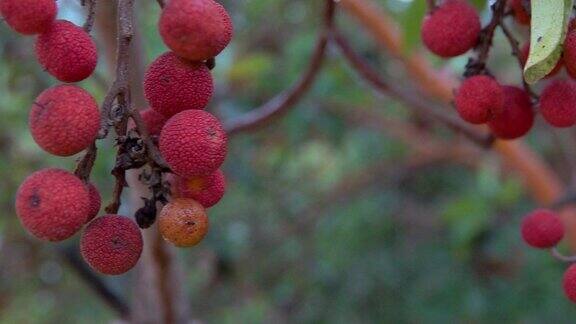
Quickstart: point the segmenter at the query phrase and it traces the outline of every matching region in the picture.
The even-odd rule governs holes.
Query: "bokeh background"
[[[193,318],[209,323],[572,323],[576,310],[563,296],[560,279],[565,266],[544,253],[526,248],[521,241],[518,228],[522,215],[536,206],[519,177],[508,171],[495,153],[475,147],[459,136],[422,116],[414,115],[400,103],[374,92],[351,70],[335,48],[331,48],[323,69],[313,88],[287,115],[259,131],[233,136],[225,169],[230,185],[222,203],[210,210],[211,230],[206,240],[196,248],[178,251],[186,273],[183,285],[190,295]],[[36,147],[27,129],[27,112],[37,94],[57,82],[41,69],[34,56],[34,39],[21,37],[0,24],[0,323],[104,323],[118,317],[61,257],[61,248],[77,248],[78,236],[59,244],[44,244],[24,232],[14,212],[13,199],[19,183],[32,171],[45,167],[74,168],[75,158],[53,158]],[[217,92],[209,109],[226,120],[253,109],[293,83],[307,65],[322,18],[322,1],[286,0],[221,0],[233,17],[237,33],[231,46],[219,57],[214,71]],[[413,84],[396,60],[381,49],[356,21],[339,11],[336,22],[360,52],[383,77],[397,84]],[[425,0],[378,0],[374,2],[393,16],[406,34],[405,52],[419,50],[419,25],[425,10]],[[155,28],[159,10],[155,1],[136,1],[141,61],[146,64],[166,50]],[[565,131],[552,131],[539,123],[526,140],[562,175],[570,175],[566,154]],[[498,35],[489,65],[505,83],[518,83],[520,72],[502,35]],[[92,178],[108,202],[114,181],[109,173],[114,163],[114,149],[110,140],[100,143],[101,150]],[[101,101],[110,81],[105,46],[95,27],[101,55],[97,76],[81,83]],[[85,16],[77,0],[59,0],[60,17],[81,24]],[[104,280],[123,298],[132,299],[133,273]],[[445,73],[460,75],[467,60],[465,56],[445,62],[426,56]],[[486,1],[475,1],[485,20],[489,18]],[[515,26],[514,32],[525,38],[528,31]],[[424,146],[431,148],[426,155],[414,148]],[[467,154],[453,154],[456,149],[465,147]]]

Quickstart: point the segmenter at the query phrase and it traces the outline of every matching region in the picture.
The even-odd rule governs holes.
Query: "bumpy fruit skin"
[[[504,91],[498,82],[489,76],[481,75],[477,75],[464,80],[459,88],[455,97],[455,105],[461,118],[470,123],[477,124],[482,124],[492,120],[504,111]]]
[[[461,0],[447,0],[424,19],[421,30],[421,36],[425,45],[430,51],[439,56],[448,58],[463,54],[475,46],[478,40],[481,29],[481,25],[479,17],[475,9],[465,1]]]
[[[571,30],[568,34],[565,40],[564,45],[563,60],[565,64],[566,70],[572,78],[576,78],[576,30]]]
[[[527,61],[529,55],[530,43],[531,42],[528,42],[524,44],[520,50],[520,58],[522,62],[522,66],[524,67]],[[564,59],[562,56],[557,62],[557,63],[553,69],[547,74],[545,78],[549,78],[555,75],[560,71],[564,64]]]
[[[556,127],[568,127],[573,126],[576,122],[576,82],[569,80],[555,80],[546,86],[541,95],[540,100],[540,111],[544,119],[550,124]]]
[[[559,217],[552,211],[543,209],[539,209],[531,213],[524,218],[521,225],[521,233],[524,240],[527,244],[535,248],[542,248],[540,249],[550,248],[558,244],[562,239],[564,235],[564,227]]]
[[[171,0],[165,7],[161,15],[159,22],[159,28],[160,34],[167,46],[181,57],[194,61],[200,61],[212,58],[219,54],[231,41],[233,32],[233,26],[231,18],[223,7],[215,1],[211,0]]]
[[[57,13],[57,6],[55,0],[0,0],[0,12],[2,16],[11,28],[20,33],[26,35],[40,34],[46,31],[55,20]]]
[[[173,175],[170,180],[172,184],[172,196],[175,198],[188,198],[196,200],[205,208],[209,208],[217,204],[223,198],[226,188],[226,182],[224,174],[220,169],[214,173],[208,176],[204,176],[185,178]]]
[[[494,135],[498,138],[508,140],[515,139],[524,136],[532,127],[534,123],[534,111],[528,94],[521,88],[510,86],[503,86],[504,94],[504,111],[492,120],[487,123]]]
[[[182,199],[176,199],[164,206],[160,213],[158,221],[159,230],[164,239],[178,247],[190,247],[198,244],[206,235],[208,231],[209,223],[204,207],[199,203],[192,199]]]
[[[576,303],[576,264],[572,264],[566,271],[563,277],[563,289],[566,296],[571,301],[575,303]]]
[[[101,196],[98,190],[93,183],[89,183],[86,185],[89,193],[90,201],[90,207],[89,211],[88,218],[86,221],[87,223],[96,217],[101,207]]]
[[[509,6],[512,10],[514,14],[515,20],[520,24],[525,25],[529,25],[531,20],[530,14],[527,11],[523,4],[523,0],[509,0],[508,4]]]
[[[49,153],[60,156],[69,156],[77,153],[88,147],[94,140],[97,135],[100,125],[100,114],[96,101],[88,92],[78,86],[70,85],[60,85],[45,90],[36,98],[29,115],[29,128],[34,139],[39,146]]]
[[[81,253],[85,261],[95,270],[101,273],[109,275],[117,275],[122,274],[133,268],[139,260],[143,247],[143,241],[141,232],[135,222],[128,218],[122,216],[109,214],[97,218],[90,222],[82,234],[80,245]]]
[[[72,173],[64,170],[50,168],[38,171],[30,175],[21,185],[16,195],[16,211],[23,226],[32,234],[41,239],[51,241],[62,241],[74,235],[86,222],[90,209],[90,199],[88,191],[84,183]]]
[[[212,97],[214,89],[213,79],[209,70],[204,63],[190,62],[180,58],[173,52],[166,52],[155,60],[147,70],[144,81],[144,89],[146,98],[153,109],[162,114],[168,118],[182,111],[192,109],[204,109]]]
[[[159,135],[161,131],[167,120],[167,118],[163,115],[150,108],[140,111],[140,113],[150,135]]]
[[[187,178],[197,176],[204,176],[214,173],[221,166],[225,159],[227,151],[227,136],[221,124],[216,117],[205,111],[201,110],[187,110],[176,115],[169,119],[161,132],[159,140],[159,150],[167,163],[175,174]]]
[[[47,31],[39,36],[36,42],[36,53],[39,61],[43,68],[60,81],[65,82],[78,82],[84,80],[92,74],[96,67],[98,59],[97,49],[92,37],[80,27],[66,20],[57,20]]]

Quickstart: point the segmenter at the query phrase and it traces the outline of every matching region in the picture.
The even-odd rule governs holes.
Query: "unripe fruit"
[[[144,81],[144,89],[146,98],[153,109],[162,114],[168,118],[182,111],[192,109],[205,109],[213,94],[213,80],[210,72],[206,65],[202,63],[192,62],[186,61],[178,57],[172,52],[166,52],[155,60],[147,70]]]
[[[492,120],[504,111],[504,91],[498,82],[489,76],[481,75],[476,75],[464,80],[459,88],[455,97],[455,105],[461,118],[468,122],[475,124],[482,124]]]
[[[479,17],[475,9],[465,1],[461,0],[446,0],[442,5],[435,9],[432,13],[425,17],[421,29],[421,37],[426,47],[435,54],[441,57],[452,57],[460,55],[466,52],[476,45],[481,31],[481,25]]]
[[[225,159],[227,150],[227,136],[221,124],[216,117],[205,111],[201,110],[186,110],[172,117],[166,124],[162,130],[159,140],[159,150],[167,163],[175,174],[183,177],[204,176],[214,173],[221,166]]]
[[[568,127],[573,126],[576,122],[576,82],[569,80],[555,80],[546,86],[541,95],[540,100],[540,111],[544,119],[550,124],[556,127]]]
[[[523,219],[521,227],[521,233],[524,240],[527,244],[535,248],[550,248],[558,244],[562,239],[564,235],[564,227],[559,217],[554,212],[549,210],[539,209],[529,214]]]
[[[26,35],[39,34],[45,32],[51,25],[54,21],[57,14],[57,6],[55,0],[0,0],[0,12],[2,16],[11,28],[20,33]]]
[[[563,59],[565,64],[566,70],[572,78],[576,78],[576,30],[571,30],[568,34],[565,40],[564,45]]]
[[[36,42],[36,53],[39,61],[43,68],[60,81],[67,82],[78,82],[84,80],[92,74],[96,67],[98,58],[96,46],[91,36],[80,27],[66,20],[57,20],[47,31],[39,36]]]
[[[208,231],[209,223],[204,207],[199,203],[191,199],[183,199],[179,198],[174,200],[163,207],[160,213],[158,221],[159,230],[164,239],[179,247],[190,247],[196,245],[204,238]]]
[[[29,125],[32,136],[38,145],[49,153],[60,156],[69,156],[77,153],[87,148],[96,138],[100,125],[100,116],[97,104],[93,97],[86,91],[78,86],[70,85],[59,85],[43,91],[36,99],[29,115]]]
[[[520,58],[522,63],[522,67],[524,67],[528,59],[530,47],[530,42],[528,42],[524,44],[524,45],[520,50]],[[564,57],[561,57],[557,62],[555,66],[545,77],[545,78],[549,78],[557,74],[561,69],[564,64]]]
[[[511,140],[525,135],[532,128],[534,121],[534,113],[529,95],[521,88],[510,86],[504,86],[504,111],[492,120],[487,123],[495,136],[501,139]]]
[[[188,198],[193,199],[200,203],[205,208],[210,208],[219,202],[224,195],[226,187],[226,182],[224,174],[220,169],[211,175],[185,178],[174,175],[171,179],[172,187],[172,197],[177,198]]]
[[[89,211],[88,218],[86,222],[90,221],[97,216],[101,207],[101,196],[98,190],[93,183],[89,183],[86,185],[89,193],[90,201],[90,206]]]
[[[90,209],[90,199],[88,191],[84,183],[72,173],[64,170],[50,168],[38,171],[30,175],[21,185],[16,195],[16,211],[23,226],[32,234],[41,239],[51,241],[62,241],[74,235],[86,222]]]
[[[189,60],[198,61],[206,60],[215,57],[228,45],[231,40],[233,32],[233,25],[230,17],[224,8],[218,3],[212,0],[171,0],[164,8],[159,21],[159,27],[160,33],[166,45],[178,55]]]
[[[515,20],[520,24],[525,25],[529,25],[531,20],[530,14],[527,11],[523,4],[524,0],[509,0],[508,4],[509,6],[512,10],[514,14]],[[528,1],[528,5],[529,7],[529,3]]]
[[[140,230],[134,221],[126,217],[111,214],[99,217],[90,222],[82,234],[80,245],[81,253],[85,261],[95,270],[101,273],[109,275],[118,275],[126,272],[134,267],[139,260],[143,247],[143,240]]]
[[[572,302],[576,303],[576,264],[572,264],[566,271],[563,277],[563,289],[565,294],[568,298]]]

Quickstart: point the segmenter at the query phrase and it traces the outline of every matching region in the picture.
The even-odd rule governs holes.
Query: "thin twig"
[[[82,0],[82,6],[87,6],[87,17],[83,27],[86,32],[90,33],[93,27],[95,19],[96,11],[96,6],[97,0]]]
[[[165,1],[163,0],[157,0],[157,2],[161,8],[164,8],[165,4]]]
[[[94,141],[86,151],[84,156],[79,162],[75,170],[75,174],[81,179],[86,182],[88,182],[89,178],[95,162],[97,155],[97,149],[96,144]]]
[[[463,134],[471,140],[482,147],[486,148],[492,145],[494,138],[492,135],[479,133],[477,129],[459,119],[455,116],[445,113],[442,109],[436,108],[429,102],[424,100],[421,95],[417,95],[408,92],[403,88],[387,82],[370,66],[366,63],[364,59],[357,54],[343,36],[334,30],[332,37],[343,55],[354,69],[372,86],[378,91],[396,98],[404,102],[411,108],[428,115],[441,122],[456,131]]]
[[[327,51],[327,47],[330,30],[333,25],[336,3],[332,0],[326,0],[324,19],[324,26],[318,37],[314,51],[307,69],[295,85],[279,94],[263,105],[239,117],[233,119],[224,123],[226,131],[231,134],[243,131],[253,130],[268,124],[271,120],[282,115],[298,102],[309,89],[314,82],[322,66]]]
[[[558,260],[565,262],[571,262],[569,263],[576,262],[576,255],[570,256],[566,256],[559,252],[557,248],[555,247],[554,247],[550,249],[550,251],[551,255]]]

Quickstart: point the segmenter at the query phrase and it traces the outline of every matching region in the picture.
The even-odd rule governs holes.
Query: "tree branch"
[[[82,7],[83,6],[87,6],[87,17],[85,22],[83,28],[87,33],[90,33],[94,24],[96,11],[96,6],[97,0],[81,0]]]

